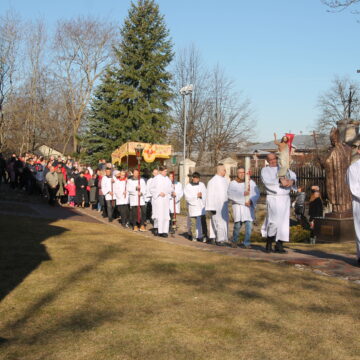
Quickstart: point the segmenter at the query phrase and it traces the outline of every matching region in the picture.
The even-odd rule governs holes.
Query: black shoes
[[[286,253],[285,249],[283,247],[283,241],[279,240],[278,240],[275,245],[275,252],[282,253]]]
[[[216,242],[217,247],[218,246],[223,246],[221,247],[227,246],[226,242]]]
[[[272,248],[272,244],[274,237],[267,237],[266,242],[266,252],[269,253],[273,251]]]
[[[168,234],[166,233],[162,233],[158,235],[159,237],[168,238]]]

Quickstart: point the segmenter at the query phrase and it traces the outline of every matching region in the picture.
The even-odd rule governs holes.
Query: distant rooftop
[[[315,145],[313,135],[305,135],[299,134],[301,135],[295,135],[294,139],[292,144],[296,151],[305,152],[313,150],[316,148]],[[256,151],[261,154],[264,154],[272,151],[276,151],[278,147],[274,144],[274,140],[256,144],[248,146],[241,150],[241,153],[253,153]],[[330,145],[329,136],[317,135],[316,139],[319,147],[321,147]]]

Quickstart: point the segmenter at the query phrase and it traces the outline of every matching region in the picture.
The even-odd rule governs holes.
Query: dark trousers
[[[201,222],[202,232],[203,237],[208,237],[208,233],[206,219],[206,215],[201,215],[197,217],[190,217],[190,220],[191,226],[190,226],[192,238],[196,236],[197,218],[201,217],[200,218]]]
[[[152,205],[151,200],[147,202],[146,205],[146,219],[151,222],[152,218],[151,220],[152,212]]]
[[[121,221],[122,226],[124,226],[128,223],[129,219],[129,205],[127,204],[123,204],[125,205],[118,205],[118,211],[120,215],[121,218],[120,223]]]
[[[58,189],[57,187],[53,188],[48,185],[48,189],[49,199],[48,201],[50,205],[51,205],[55,204],[56,194]]]
[[[146,206],[144,205],[145,206],[140,206],[140,217],[141,215],[140,224],[138,221],[138,206],[131,206],[130,209],[130,218],[132,226],[142,226],[145,224],[146,218]]]
[[[106,204],[108,219],[111,220],[113,219],[113,215],[115,204],[115,200],[106,200]]]

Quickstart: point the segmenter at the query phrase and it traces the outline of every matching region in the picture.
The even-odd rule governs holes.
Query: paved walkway
[[[178,216],[178,230],[176,235],[165,238],[155,237],[150,230],[139,234],[141,236],[146,236],[158,241],[186,246],[195,247],[204,251],[214,252],[237,257],[256,260],[290,264],[302,271],[311,270],[318,274],[345,279],[356,283],[360,285],[360,269],[357,265],[356,257],[351,255],[327,253],[319,250],[312,250],[288,249],[286,254],[273,253],[269,254],[265,252],[265,247],[260,245],[253,245],[252,249],[248,249],[225,247],[220,247],[199,242],[195,242],[189,241],[186,237],[186,218],[183,216]],[[130,229],[124,230],[116,220],[109,224],[107,219],[102,218],[101,214],[88,208],[86,209],[78,209],[81,213],[86,214],[98,220],[126,231],[131,231]]]
[[[158,241],[185,246],[193,247],[203,251],[209,251],[231,256],[256,260],[290,264],[303,271],[310,270],[321,275],[340,278],[354,282],[360,285],[360,269],[357,265],[355,256],[328,253],[317,250],[311,250],[288,249],[287,254],[279,254],[275,253],[267,254],[264,247],[259,245],[255,245],[250,249],[222,247],[196,242],[192,242],[186,239],[186,218],[182,216],[178,216],[178,223],[179,229],[176,235],[163,238],[153,236],[150,230],[143,233],[139,233],[139,236],[144,236]],[[104,219],[99,212],[92,210],[88,208],[84,209],[63,207],[57,206],[52,207],[44,203],[27,203],[15,201],[8,201],[0,200],[0,214],[7,214],[21,216],[28,216],[51,219],[63,219],[75,221],[87,222],[104,223],[120,229],[125,232],[132,230],[123,228],[116,220],[111,223]]]

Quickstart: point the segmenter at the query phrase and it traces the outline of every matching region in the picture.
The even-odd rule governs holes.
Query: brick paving
[[[178,230],[176,234],[167,238],[154,237],[150,230],[138,234],[157,241],[195,248],[204,251],[216,252],[221,254],[260,261],[264,261],[289,264],[302,271],[312,271],[320,275],[340,278],[354,282],[360,285],[360,269],[357,265],[355,256],[340,254],[327,253],[319,250],[310,250],[288,249],[286,254],[273,253],[269,254],[265,252],[264,246],[258,245],[253,245],[251,249],[220,247],[199,242],[195,242],[189,241],[186,237],[186,217],[182,216],[178,216]],[[124,232],[133,231],[129,229],[123,229],[116,219],[109,224],[108,220],[103,218],[99,212],[86,208],[85,209],[56,206],[52,207],[44,203],[27,203],[15,201],[8,201],[0,200],[0,214],[4,214],[20,216],[27,216],[51,219],[60,219],[85,222],[100,223],[104,223],[117,228]]]

